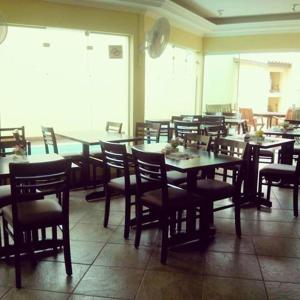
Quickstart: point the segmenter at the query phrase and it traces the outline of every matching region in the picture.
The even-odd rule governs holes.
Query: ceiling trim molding
[[[253,35],[260,34],[258,35],[269,34],[292,33],[300,32],[300,20],[289,20],[285,21],[277,21],[267,22],[251,23],[231,24],[217,25],[216,30],[205,35],[207,37],[215,37],[230,36]]]

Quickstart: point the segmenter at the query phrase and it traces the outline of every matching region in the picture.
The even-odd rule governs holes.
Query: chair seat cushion
[[[11,204],[11,189],[10,185],[2,185],[4,186],[0,186],[0,209],[5,206]]]
[[[235,190],[234,186],[226,182],[221,181],[212,179],[203,179],[197,181],[196,192],[198,194],[204,197],[206,197],[215,201],[231,197],[235,194]]]
[[[265,177],[271,176],[274,177],[281,177],[279,178],[286,177],[291,177],[295,175],[296,167],[292,165],[282,164],[269,164],[265,166],[260,170],[260,174]]]
[[[169,202],[167,206],[167,208],[176,210],[179,209],[183,209],[188,207],[199,206],[203,200],[202,198],[189,192],[186,190],[176,187],[168,187],[168,192]],[[161,208],[163,204],[162,201],[162,189],[157,189],[144,193],[141,197],[141,201],[145,204],[156,207]]]
[[[180,172],[176,171],[168,171],[167,174],[167,178],[168,182],[174,185],[177,185],[185,182],[187,178],[187,174],[185,173]]]
[[[21,227],[31,226],[35,225],[36,226],[41,226],[51,224],[59,224],[62,219],[62,207],[53,199],[45,199],[39,200],[29,201],[18,203],[18,216]],[[12,205],[9,205],[3,208],[3,216],[11,225],[13,220],[12,213]]]
[[[109,181],[108,186],[109,188],[125,192],[125,179],[123,175],[122,177],[120,177],[114,178]],[[142,180],[144,191],[148,191],[150,190],[157,189],[160,185],[160,183],[159,182]],[[131,194],[135,194],[136,188],[136,175],[132,174],[131,176],[130,174],[130,192]]]

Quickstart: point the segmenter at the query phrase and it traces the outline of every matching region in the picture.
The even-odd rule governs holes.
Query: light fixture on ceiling
[[[297,11],[297,7],[300,6],[300,4],[298,3],[294,3],[292,6],[292,11],[295,12]]]

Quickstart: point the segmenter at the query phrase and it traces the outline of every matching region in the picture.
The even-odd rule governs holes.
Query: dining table
[[[254,112],[253,115],[257,117],[266,118],[267,120],[267,128],[273,127],[272,126],[273,117],[274,118],[283,118],[287,115],[285,113],[277,112]]]
[[[187,189],[191,191],[195,190],[197,183],[197,175],[200,170],[205,171],[209,176],[213,176],[215,168],[228,167],[242,164],[243,160],[237,157],[234,157],[194,148],[185,148],[181,145],[178,152],[165,155],[165,162],[167,167],[171,170],[175,170],[183,173],[187,173]],[[185,238],[189,239],[193,238],[197,239],[206,229],[201,228],[199,229],[196,228],[196,212],[193,210],[187,210],[187,225]],[[133,148],[147,152],[160,153],[164,150],[167,145],[166,143],[154,143],[152,144],[142,144],[133,146]],[[201,216],[207,221],[202,223],[207,229],[212,220],[210,219],[211,215],[209,214]],[[128,149],[129,153],[130,149]]]
[[[259,163],[260,149],[269,149],[279,147],[281,147],[282,154],[281,163],[288,164],[292,165],[293,159],[293,149],[295,140],[287,138],[269,137],[263,137],[261,140],[254,136],[247,140],[250,146],[251,152],[250,160],[247,167],[247,174],[246,179],[244,183],[244,194],[243,192],[244,201],[243,199],[244,206],[261,206],[272,207],[272,202],[264,198],[263,195],[259,195],[257,189],[259,173]],[[228,136],[224,139],[241,141],[245,141],[244,135],[237,135],[235,136]]]
[[[82,147],[83,165],[83,174],[84,186],[88,186],[91,181],[90,177],[89,162],[91,153],[90,148],[92,146],[99,145],[98,152],[101,152],[100,145],[100,141],[121,143],[132,142],[137,142],[145,139],[142,137],[138,137],[122,133],[104,131],[102,130],[81,130],[77,131],[60,131],[56,132],[56,136],[65,139],[70,140],[81,143]],[[86,200],[88,201],[96,199],[104,195],[102,191],[100,192],[93,192],[86,195]]]

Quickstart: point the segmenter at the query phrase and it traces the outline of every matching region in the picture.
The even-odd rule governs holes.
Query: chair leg
[[[105,210],[104,221],[103,226],[106,227],[107,227],[109,219],[110,207],[110,191],[108,187],[106,185],[105,190]]]
[[[272,181],[268,180],[267,183],[267,200],[270,200],[271,189]]]
[[[294,216],[297,217],[298,217],[298,182],[296,182],[294,183],[293,192],[293,204]]]
[[[137,198],[136,200],[136,229],[135,244],[135,248],[138,248],[140,243],[141,232],[142,222],[142,204],[138,203],[140,202]]]
[[[69,228],[69,224],[64,224],[63,227],[63,239],[64,253],[65,267],[67,275],[72,275],[72,267],[71,258],[70,243]]]
[[[160,224],[161,222],[162,236],[161,254],[161,258],[160,260],[162,264],[166,264],[167,259],[168,243],[168,215],[167,217],[164,213],[161,217]]]
[[[20,289],[22,285],[21,278],[21,268],[20,255],[20,251],[22,236],[22,232],[14,232],[14,239],[15,237],[14,246],[14,251],[15,269],[15,278],[16,288]]]
[[[125,196],[125,221],[124,234],[124,238],[128,240],[130,228],[131,212],[131,198],[130,193],[126,193]]]
[[[53,226],[52,229],[52,240],[54,241],[55,245],[53,247],[53,251],[56,256],[57,252],[57,245],[56,247],[57,239],[57,226]]]
[[[8,224],[7,221],[6,221],[3,216],[3,234],[4,246],[7,247],[9,246],[9,239],[8,230],[7,232],[8,228]],[[9,257],[8,253],[7,254],[6,252],[5,259],[8,264],[9,258]]]
[[[94,188],[96,187],[97,183],[96,184],[97,180],[97,168],[96,164],[93,163],[92,166],[92,170],[93,174],[92,172],[93,176],[92,174],[93,178],[93,182]]]
[[[259,174],[259,178],[258,191],[258,198],[260,199],[262,194],[262,176],[263,175]],[[257,209],[260,209],[260,201],[259,199],[257,202]]]
[[[241,235],[241,228],[240,211],[240,195],[235,195],[233,198],[235,210],[235,224],[236,234],[239,238]]]

